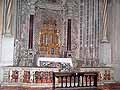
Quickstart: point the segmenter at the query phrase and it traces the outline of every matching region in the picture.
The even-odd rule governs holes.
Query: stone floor
[[[0,90],[52,90],[52,88],[47,88],[33,87],[26,87],[20,86],[22,87],[18,86],[20,87],[14,86],[2,86],[1,85]],[[97,90],[120,90],[120,83],[113,83],[115,84],[111,83],[113,84],[107,84],[99,86],[98,86]],[[81,89],[70,89],[69,90],[81,90]],[[85,88],[87,89],[82,89],[82,90],[93,90],[91,89],[89,89]],[[66,90],[68,90],[69,89],[65,89]],[[92,89],[94,90],[96,90],[96,89]],[[57,88],[57,90],[58,90],[58,89]],[[60,90],[61,90],[61,89],[60,88]],[[63,89],[62,88],[62,90],[63,90]]]
[[[98,86],[98,90],[120,90],[120,83],[110,83],[112,84],[107,84],[100,86]]]
[[[33,87],[23,87],[11,86],[2,86],[1,88],[0,86],[0,90],[52,90],[52,88],[41,88],[37,87],[39,88]]]
[[[5,86],[7,87],[1,87],[0,90],[52,90],[52,88],[38,88],[24,87],[11,87]],[[63,88],[61,89],[54,89],[57,90],[97,90],[94,88],[66,88],[68,89]]]

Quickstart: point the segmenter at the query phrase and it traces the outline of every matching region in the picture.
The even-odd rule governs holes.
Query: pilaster
[[[120,82],[120,48],[119,50],[120,44],[120,18],[119,20],[120,14],[120,9],[119,11],[120,5],[120,0],[116,0],[112,1],[112,19],[111,17],[112,21],[112,26],[111,35],[111,39],[112,53],[112,62],[115,72],[114,70],[114,75],[115,81],[116,81]]]

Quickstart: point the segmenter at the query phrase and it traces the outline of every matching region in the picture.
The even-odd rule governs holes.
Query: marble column
[[[13,8],[14,0],[4,0],[4,25],[3,34],[6,36],[11,36],[13,34],[12,27],[13,23],[12,25],[13,21],[13,12],[14,14]]]
[[[14,28],[15,25],[16,27],[16,23],[14,23],[15,21],[15,12],[16,14],[15,7],[16,9],[15,4],[16,0],[4,0],[3,5],[3,12],[4,10],[3,15],[3,27],[2,31],[3,29],[2,34],[2,52],[1,59],[2,63],[1,61],[0,65],[5,66],[9,65],[13,65],[13,59],[14,45],[14,37],[13,33],[14,35],[13,31],[17,29]],[[10,54],[5,54],[8,53]]]
[[[1,12],[0,17],[0,63],[1,61],[1,52],[2,46],[1,48],[2,41],[1,43],[2,39],[2,35],[3,23],[3,18],[2,20],[3,14],[3,0],[0,0],[0,14]]]
[[[109,42],[107,37],[108,33],[108,23],[109,23],[107,19],[108,19],[108,14],[107,16],[108,12],[108,0],[104,0],[103,3],[103,11],[102,9],[103,13],[102,17],[103,21],[103,27],[102,40],[100,46],[100,64],[103,65],[111,66],[111,45],[110,40]]]
[[[108,42],[107,35],[107,29],[108,31],[107,26],[108,28],[107,23],[108,16],[107,13],[108,15],[107,9],[108,5],[108,1],[106,0],[104,0],[103,3],[103,35],[102,42]]]
[[[120,48],[119,50],[120,46],[120,18],[119,20],[120,14],[120,8],[119,10],[120,6],[120,0],[113,0],[112,3],[112,13],[111,11],[112,15],[112,19],[111,17],[112,21],[112,24],[111,37],[112,53],[112,61],[114,69],[114,75],[115,81],[119,81],[120,83],[120,75],[119,77],[120,73]]]
[[[3,17],[2,19],[3,15],[3,0],[0,0],[0,14],[1,12],[0,17],[0,62],[1,64],[1,59],[2,47],[2,35],[3,23]],[[0,74],[1,72],[0,77],[0,84],[3,80],[3,69],[0,65]]]

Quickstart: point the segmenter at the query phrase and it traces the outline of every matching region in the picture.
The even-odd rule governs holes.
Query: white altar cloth
[[[53,58],[43,57],[39,57],[37,61],[37,66],[40,66],[40,61],[46,61],[55,62],[66,63],[70,63],[70,66],[73,67],[72,60],[71,58]]]

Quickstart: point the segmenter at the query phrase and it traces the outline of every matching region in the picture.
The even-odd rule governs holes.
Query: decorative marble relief
[[[42,72],[36,71],[35,74],[35,81],[34,79],[35,83],[52,83],[52,72],[44,72],[40,71]]]
[[[12,73],[11,78],[12,76],[11,82],[18,82],[18,71],[16,70],[14,71],[12,71]]]
[[[78,50],[79,48],[79,33],[78,29],[79,31],[78,26],[78,20],[77,19],[79,18],[73,18],[72,25],[73,23],[72,28],[72,33],[71,38],[72,36],[71,40],[71,44],[72,42],[71,48],[74,53],[73,55],[75,59],[76,57],[77,59],[77,54],[79,54]]]
[[[24,83],[29,83],[30,81],[30,71],[24,71],[23,80]]]
[[[6,77],[6,81],[3,82],[18,84],[19,83],[24,84],[33,83],[37,83],[42,84],[43,87],[44,85],[44,83],[52,83],[52,72],[55,71],[53,72],[57,72],[60,70],[57,68],[35,68],[31,67],[33,68],[27,67],[10,67],[8,68],[9,67],[5,68],[5,70],[8,69],[5,73],[4,76],[5,79]]]
[[[44,61],[40,61],[40,67],[45,68],[45,67],[48,68],[57,68],[62,72],[66,71],[70,71],[71,69],[70,63],[64,63],[56,62]]]
[[[98,80],[99,82],[106,81],[113,81],[114,80],[113,75],[114,72],[112,68],[110,67],[100,67],[96,68],[81,68],[80,71],[83,72],[98,72]]]

